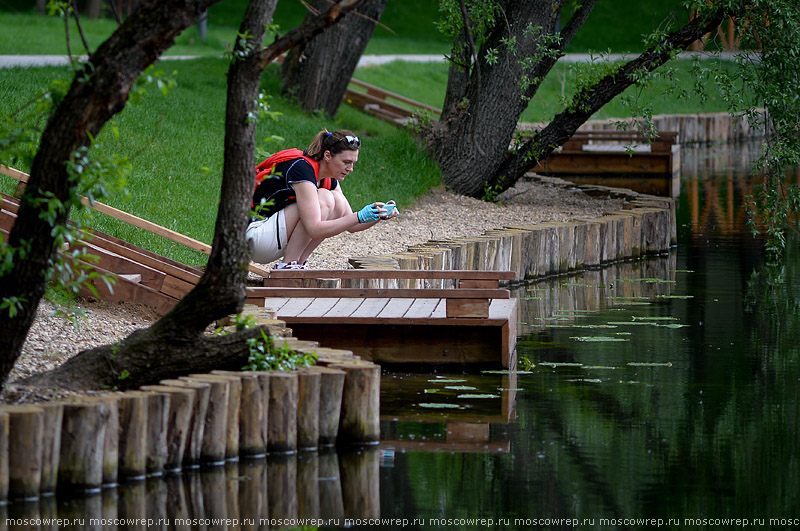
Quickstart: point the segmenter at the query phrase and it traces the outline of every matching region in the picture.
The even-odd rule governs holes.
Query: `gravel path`
[[[500,196],[501,204],[489,203],[454,194],[443,190],[435,190],[418,200],[414,207],[401,209],[400,216],[378,224],[369,230],[353,234],[343,234],[325,241],[310,258],[309,266],[315,269],[348,268],[348,257],[380,255],[406,251],[407,247],[431,240],[442,240],[475,235],[510,224],[562,221],[581,216],[597,216],[622,207],[622,200],[593,198],[576,189],[546,183],[525,181]],[[96,301],[84,301],[80,306],[86,315],[74,324],[63,316],[55,315],[53,304],[43,300],[21,355],[11,374],[8,385],[0,393],[0,401],[15,403],[67,396],[56,389],[45,392],[14,385],[13,380],[52,369],[80,351],[102,344],[114,342],[155,321],[159,316],[149,308],[135,304],[108,304]]]

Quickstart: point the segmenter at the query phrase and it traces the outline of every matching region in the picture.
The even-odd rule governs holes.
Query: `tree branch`
[[[719,8],[704,17],[697,17],[682,27],[670,33],[659,42],[614,72],[606,76],[590,87],[586,88],[576,95],[571,106],[559,114],[543,129],[535,134],[519,148],[518,152],[504,161],[495,173],[489,184],[502,191],[508,189],[532,167],[569,139],[581,125],[606,104],[636,82],[636,73],[643,71],[650,72],[658,68],[671,59],[675,51],[683,50],[698,38],[719,25],[728,15],[724,8]]]
[[[589,15],[596,4],[598,0],[585,0],[583,2],[564,28],[560,33],[562,44],[562,49],[566,48],[578,31],[585,23]]]
[[[285,35],[277,39],[269,46],[260,51],[255,58],[258,66],[263,70],[281,54],[302,43],[307,42],[316,35],[339,20],[345,15],[357,7],[364,0],[342,0],[335,4],[327,11],[317,16],[306,23],[291,30]]]

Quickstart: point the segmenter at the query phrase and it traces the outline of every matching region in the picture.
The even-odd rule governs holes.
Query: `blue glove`
[[[357,214],[360,223],[365,223],[369,222],[378,221],[379,217],[378,207],[373,203],[363,207]]]

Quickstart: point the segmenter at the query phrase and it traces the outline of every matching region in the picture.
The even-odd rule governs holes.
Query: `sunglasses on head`
[[[360,139],[356,136],[346,135],[343,139],[348,145],[350,148],[355,149],[359,149],[360,147]]]

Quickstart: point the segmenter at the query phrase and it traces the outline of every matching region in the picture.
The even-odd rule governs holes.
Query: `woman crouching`
[[[359,155],[360,139],[350,131],[345,130],[330,132],[323,130],[317,134],[306,151],[291,149],[280,151],[257,166],[256,182],[253,200],[253,216],[247,230],[247,237],[254,245],[253,262],[268,263],[283,258],[273,269],[306,269],[307,260],[316,247],[325,239],[346,231],[355,232],[369,228],[380,220],[399,215],[393,201],[371,203],[354,213],[342,190],[341,183],[353,169]]]

